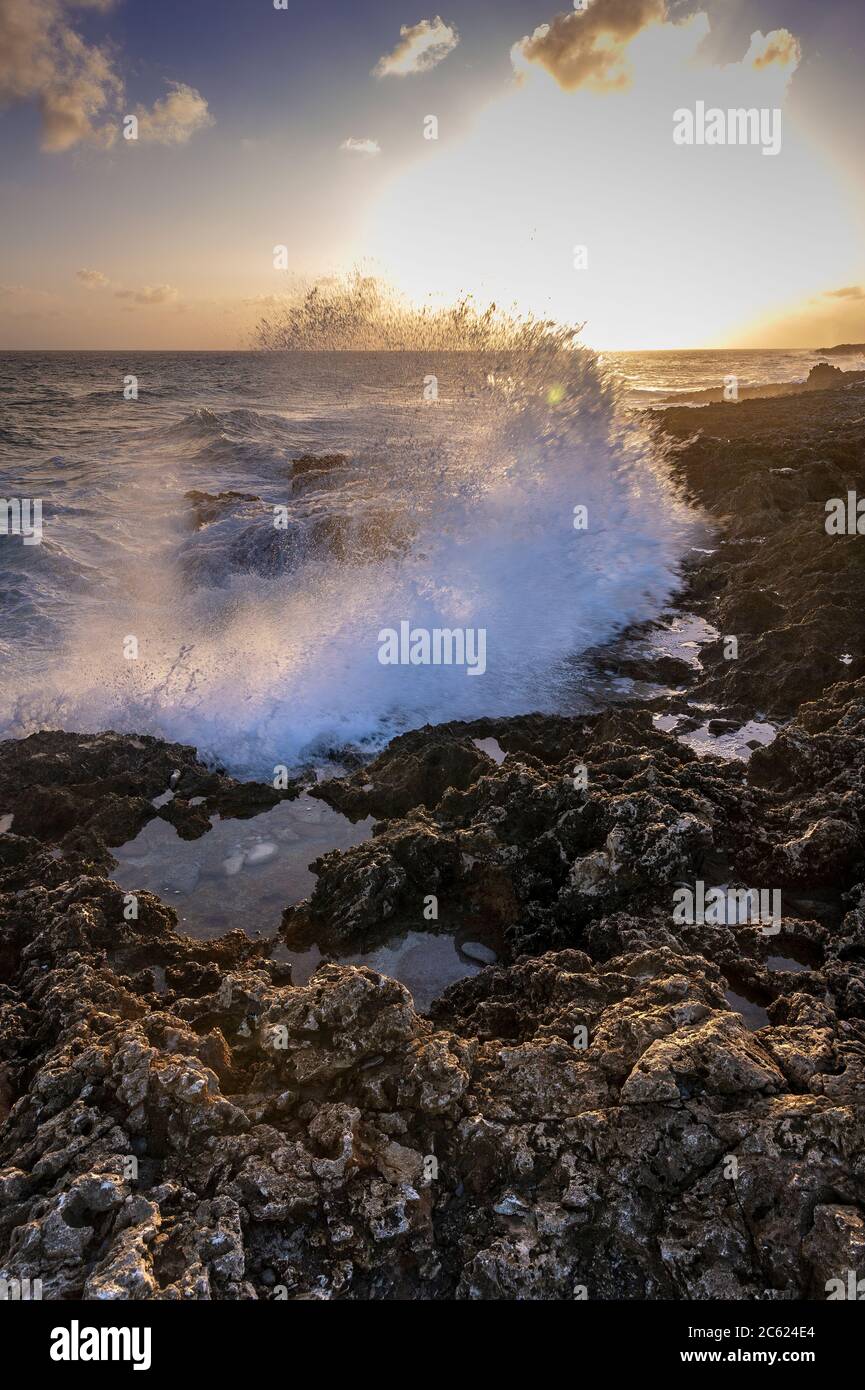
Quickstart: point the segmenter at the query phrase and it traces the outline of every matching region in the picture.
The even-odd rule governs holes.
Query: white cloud
[[[424,19],[412,26],[401,26],[400,39],[393,51],[381,57],[373,70],[373,75],[380,78],[388,75],[401,76],[425,72],[439,64],[459,44],[459,35],[455,27],[446,23],[438,16],[432,20]]]
[[[377,141],[371,138],[359,138],[350,137],[341,143],[340,150],[349,153],[365,156],[374,156],[381,153],[381,148]]]
[[[168,95],[156,101],[151,109],[139,106],[134,111],[138,121],[138,140],[143,143],[153,143],[167,145],[185,144],[193,134],[214,124],[214,119],[209,110],[207,101],[195,88],[183,83],[171,82]]]

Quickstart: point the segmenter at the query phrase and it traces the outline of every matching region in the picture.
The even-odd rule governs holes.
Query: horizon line
[[[456,348],[311,348],[205,347],[163,348],[122,346],[108,347],[12,347],[0,346],[0,354],[11,353],[165,353],[276,355],[283,353],[363,353],[396,354],[408,352],[496,352],[502,349]],[[634,348],[591,347],[587,344],[579,344],[583,349],[597,354],[610,353],[675,353],[724,352],[733,353],[756,352],[827,352],[842,347],[865,348],[863,343],[834,344],[829,347],[816,347],[797,345],[746,347],[719,346],[713,347]]]

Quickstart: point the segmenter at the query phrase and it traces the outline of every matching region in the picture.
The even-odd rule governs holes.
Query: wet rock
[[[237,507],[238,503],[251,502],[256,503],[262,500],[255,495],[228,490],[213,494],[204,491],[192,490],[184,494],[185,498],[191,502],[194,529],[199,530],[231,514]]]
[[[617,657],[612,665],[609,659],[600,658],[600,664],[609,669],[614,670],[617,675],[634,680],[663,685],[689,685],[693,677],[693,667],[687,662],[666,655],[648,654],[642,657],[628,656]]]
[[[694,688],[697,696],[728,707],[743,700],[773,717],[787,717],[838,679],[842,654],[853,656],[848,670],[854,678],[865,673],[865,616],[857,599],[862,583],[856,536],[827,536],[825,503],[856,489],[865,425],[855,392],[822,389],[797,398],[741,400],[735,409],[711,404],[700,411],[697,439],[693,410],[667,410],[652,422],[674,446],[673,469],[700,504],[723,519],[724,535],[714,554],[702,559],[683,601],[724,633],[738,636],[738,658],[725,661],[722,642],[700,653],[707,672]]]
[[[347,456],[340,454],[319,455],[305,454],[292,459],[290,475],[294,491],[296,492],[318,486],[327,479],[328,474],[345,469],[348,462]]]
[[[311,867],[319,875],[310,900],[286,911],[283,927],[288,943],[296,946],[315,941],[324,948],[354,943],[369,945],[392,934],[395,926],[423,926],[425,901],[429,894],[452,893],[467,875],[456,839],[439,831],[421,812],[409,821],[378,827],[371,840],[343,852],[333,851],[316,860]]]
[[[435,807],[449,788],[465,789],[496,766],[492,758],[478,749],[470,737],[445,734],[427,727],[396,737],[374,761],[348,778],[325,780],[309,790],[311,795],[318,796],[343,813],[356,819],[371,815],[379,817],[404,815],[416,807]]]
[[[200,763],[192,747],[162,742],[149,736],[120,735],[110,732],[97,735],[72,735],[60,732],[46,732],[0,743],[0,803],[13,814],[15,834],[99,856],[100,848],[126,843],[157,813],[175,824],[183,838],[194,838],[210,828],[210,813],[247,817],[298,794],[297,783],[280,792],[261,783],[241,783]],[[157,810],[152,803],[171,786],[175,797]],[[190,806],[190,799],[204,797],[202,805]]]

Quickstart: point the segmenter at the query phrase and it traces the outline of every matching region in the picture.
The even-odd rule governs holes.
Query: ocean
[[[632,623],[656,617],[675,595],[681,559],[702,535],[702,522],[677,496],[638,409],[738,374],[742,384],[803,379],[817,357],[806,352],[607,353],[533,352],[11,352],[0,358],[0,499],[42,503],[42,543],[25,544],[22,534],[0,534],[0,737],[20,737],[41,728],[146,732],[190,743],[237,775],[271,776],[273,767],[335,756],[347,745],[373,750],[402,729],[452,719],[586,708],[583,655]],[[485,633],[485,670],[471,673],[465,664],[382,664],[381,633],[405,625],[418,632]]]
[[[865,354],[841,354],[828,357],[808,349],[748,349],[742,350],[710,349],[697,351],[669,351],[601,354],[602,358],[622,378],[630,404],[637,408],[675,403],[675,397],[722,386],[726,376],[735,376],[740,387],[747,388],[768,384],[801,382],[806,379],[811,368],[819,361],[828,361],[844,370],[862,369],[865,364]]]

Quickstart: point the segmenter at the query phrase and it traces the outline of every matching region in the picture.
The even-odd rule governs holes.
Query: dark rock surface
[[[378,821],[371,841],[321,858],[311,899],[286,913],[284,939],[358,949],[400,929],[424,930],[427,897],[438,899],[437,929],[502,941],[501,960],[447,990],[423,1018],[403,986],[366,968],[326,963],[301,987],[265,943],[236,932],[210,943],[179,934],[174,912],[146,891],[134,903],[110,880],[111,848],[156,813],[192,834],[213,810],[250,815],[281,794],[238,784],[198,763],[194,750],[148,738],[51,733],[0,746],[0,841],[0,1275],[43,1279],[45,1298],[310,1299],[825,1298],[827,1280],[865,1275],[865,679],[862,665],[863,564],[855,538],[825,535],[823,502],[853,486],[865,436],[847,393],[662,416],[678,476],[721,527],[716,551],[689,569],[683,602],[740,642],[737,662],[704,649],[664,708],[711,701],[718,720],[765,711],[784,721],[774,742],[744,763],[696,755],[634,703],[577,719],[534,716],[420,730],[399,739],[352,777],[316,788],[334,807]],[[767,935],[754,923],[677,925],[672,893],[697,881],[782,891],[780,931]],[[494,736],[507,755],[499,766],[473,743]],[[751,1027],[730,993],[760,1009],[763,1027]],[[176,798],[157,810],[150,803],[173,783]]]
[[[865,676],[865,550],[858,535],[827,535],[825,503],[862,487],[862,459],[865,454],[865,396],[864,392],[826,391],[803,399],[742,401],[740,405],[671,410],[660,415],[656,427],[674,446],[674,467],[689,495],[724,522],[713,555],[697,557],[682,602],[711,621],[721,634],[738,637],[738,658],[726,660],[722,639],[700,651],[705,675],[692,691],[695,698],[748,708],[783,718],[836,682]]]

